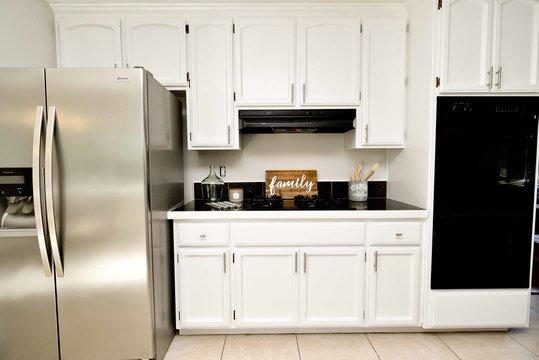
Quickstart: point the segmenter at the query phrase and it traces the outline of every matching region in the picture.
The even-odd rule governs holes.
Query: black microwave
[[[32,196],[32,168],[0,168],[0,196],[4,197],[9,196]]]

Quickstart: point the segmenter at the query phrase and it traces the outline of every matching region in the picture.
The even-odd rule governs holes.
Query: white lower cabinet
[[[365,251],[363,247],[311,247],[313,248],[301,248],[300,312],[301,310],[300,322],[301,326],[362,326],[364,321],[364,293]]]
[[[243,248],[235,250],[235,315],[236,327],[275,327],[296,326],[298,322],[298,302],[299,279],[298,248],[257,248],[251,249]]]
[[[367,306],[368,326],[376,327],[419,326],[418,310],[419,300],[420,247],[388,247],[370,247],[368,255],[368,302]]]
[[[230,326],[230,301],[229,252],[228,248],[181,248],[179,252],[179,266],[180,302],[180,328],[225,328]]]

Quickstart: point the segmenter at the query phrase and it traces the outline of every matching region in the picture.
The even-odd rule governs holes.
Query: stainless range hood
[[[356,117],[356,109],[301,109],[297,110],[239,110],[240,132],[244,134],[285,133],[343,133],[348,131],[354,129],[354,121]]]

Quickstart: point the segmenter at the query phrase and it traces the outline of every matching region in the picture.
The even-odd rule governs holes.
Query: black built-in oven
[[[432,269],[431,289],[479,289],[524,288],[529,287],[533,220],[535,204],[534,192],[536,171],[537,132],[539,112],[539,98],[535,97],[438,97],[437,104]]]

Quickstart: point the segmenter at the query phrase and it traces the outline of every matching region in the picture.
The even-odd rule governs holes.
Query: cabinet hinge
[[[190,77],[190,73],[188,72],[187,71],[186,76],[188,84],[189,89],[190,87],[190,81],[191,81]]]
[[[189,140],[192,141],[192,132],[190,132],[189,135]]]
[[[232,262],[235,263],[235,253],[233,253],[232,256]]]
[[[234,23],[232,26],[232,31],[234,35],[236,31],[236,27]]]
[[[187,23],[185,26],[185,33],[188,34],[189,34],[189,26]]]
[[[436,77],[435,79],[435,83],[436,87],[440,87],[441,80],[440,77]]]
[[[438,9],[441,9],[442,7],[443,0],[438,0]]]
[[[233,320],[237,319],[236,318],[236,312],[237,311],[233,310]]]
[[[363,31],[363,26],[364,25],[360,24],[360,32],[362,35]]]

